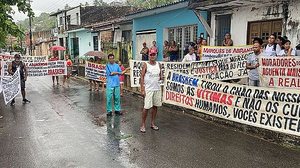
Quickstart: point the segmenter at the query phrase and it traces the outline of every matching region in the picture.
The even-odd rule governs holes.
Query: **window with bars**
[[[168,29],[168,38],[167,38],[169,42],[173,41],[174,40],[178,45],[180,52],[180,56],[182,59],[183,55],[183,50],[185,45],[190,42],[195,42],[196,44],[197,39],[198,29],[197,25],[187,25],[189,26],[173,27]]]

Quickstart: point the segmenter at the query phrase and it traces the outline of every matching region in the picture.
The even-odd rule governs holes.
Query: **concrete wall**
[[[247,38],[248,22],[268,20],[277,19],[282,19],[284,18],[282,5],[264,6],[260,3],[259,5],[243,7],[238,8],[231,10],[221,10],[217,12],[213,12],[211,16],[211,27],[214,32],[214,36],[210,39],[210,45],[215,45],[215,23],[216,25],[215,16],[217,15],[232,14],[231,26],[231,30],[232,38],[234,42],[234,45],[243,45],[247,43]],[[300,1],[292,0],[289,6],[289,18],[287,22],[287,26],[285,28],[283,25],[283,30],[286,29],[286,35],[291,41],[293,46],[297,45],[300,41],[300,10]]]
[[[181,8],[183,9],[179,9],[158,14],[139,18],[137,18],[133,20],[133,31],[132,35],[133,43],[133,58],[135,58],[136,50],[135,52],[136,45],[142,45],[140,44],[136,44],[136,32],[138,31],[149,30],[156,30],[156,40],[158,48],[159,51],[163,51],[163,41],[168,39],[167,38],[167,33],[166,29],[171,27],[175,27],[189,25],[198,25],[198,38],[200,35],[200,33],[204,33],[206,37],[206,32],[203,26],[200,22],[197,17],[193,12],[193,11],[186,8]],[[158,59],[158,60],[162,60],[162,52],[159,52]],[[206,12],[202,12],[201,14],[206,18],[207,17]]]
[[[71,10],[67,11],[67,16],[70,15],[71,16],[70,20],[71,20],[70,24],[73,25],[80,25],[81,24],[80,15],[81,14],[80,11],[80,7],[76,7],[78,8],[75,8]],[[76,12],[77,13],[78,13],[79,24],[77,24]]]
[[[80,30],[78,31],[69,33],[68,40],[69,38],[69,50],[71,50],[71,39],[77,37],[79,41],[79,56],[82,56],[89,51],[93,51],[93,36],[98,36],[98,34],[96,33],[92,33],[88,30]],[[71,54],[71,51],[70,52]]]

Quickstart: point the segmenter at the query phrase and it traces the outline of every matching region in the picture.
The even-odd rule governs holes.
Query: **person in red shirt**
[[[66,82],[67,84],[67,86],[70,87],[69,83],[70,83],[69,79],[72,73],[72,68],[73,64],[71,59],[70,59],[69,55],[65,55],[65,59],[67,66],[67,75],[64,75],[63,84],[64,87]]]
[[[57,85],[59,85],[59,77],[57,76],[52,76],[53,85],[55,85],[55,77],[56,79]],[[58,61],[59,59],[57,55],[55,54],[53,55],[52,56],[49,60],[50,61]]]

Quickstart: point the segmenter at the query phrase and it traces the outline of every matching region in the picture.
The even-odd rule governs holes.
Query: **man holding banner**
[[[155,120],[157,112],[157,107],[162,106],[162,100],[160,82],[162,78],[161,67],[161,65],[156,61],[157,55],[155,52],[150,51],[149,58],[149,62],[144,63],[143,66],[141,74],[141,90],[142,94],[144,97],[144,108],[142,114],[142,122],[140,130],[143,134],[144,133],[146,132],[145,128],[145,124],[147,116],[148,111],[152,108],[151,125],[151,129],[158,131],[159,129],[155,124]]]
[[[259,76],[258,67],[259,67],[258,58],[261,54],[261,45],[263,44],[263,40],[262,39],[258,39],[254,42],[253,47],[253,49],[254,53],[248,56],[247,61],[247,63],[246,68],[250,70],[248,74],[249,76],[249,80],[248,82],[249,86],[260,86]]]
[[[17,53],[14,57],[15,60],[10,63],[8,67],[8,71],[10,75],[14,75],[15,71],[16,73],[17,69],[19,69],[21,81],[21,92],[23,100],[23,104],[30,103],[30,101],[26,99],[25,84],[25,83],[27,79],[28,73],[26,65],[21,61],[21,56],[18,54]],[[14,98],[11,102],[11,106],[14,106],[15,104],[15,100]]]

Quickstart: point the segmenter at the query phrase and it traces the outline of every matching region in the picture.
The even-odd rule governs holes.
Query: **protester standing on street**
[[[249,86],[260,86],[259,76],[258,69],[259,66],[258,57],[262,55],[261,48],[262,43],[263,45],[263,40],[261,39],[257,39],[257,41],[255,41],[253,45],[253,49],[254,53],[248,56],[247,61],[247,63],[246,68],[250,70],[249,73],[249,78],[248,82]]]
[[[173,40],[171,43],[170,47],[169,48],[170,60],[171,62],[175,62],[178,61],[178,50],[179,52],[177,45],[175,41]]]
[[[275,56],[279,55],[280,50],[281,52],[281,48],[276,42],[275,44],[276,36],[277,35],[273,34],[271,35],[270,35],[268,39],[268,43],[264,48],[264,56]]]
[[[65,87],[65,83],[67,83],[67,87],[70,87],[70,79],[69,79],[72,73],[72,68],[73,64],[71,59],[70,59],[69,55],[65,55],[65,59],[67,67],[67,75],[64,75],[63,84],[64,88]]]
[[[56,77],[56,82],[58,86],[59,84],[59,76],[55,75],[57,76],[54,75],[52,76],[53,86],[55,85],[55,79]],[[53,54],[51,58],[50,57],[49,61],[58,61],[59,59],[57,54]]]
[[[288,40],[283,37],[279,36],[276,41],[278,45],[279,45],[281,49],[284,49],[284,45],[283,47],[285,40]]]
[[[161,106],[162,106],[162,101],[161,92],[160,81],[162,80],[161,69],[161,65],[156,61],[157,55],[157,54],[153,52],[154,53],[150,53],[149,60],[149,62],[144,63],[142,68],[141,77],[141,92],[144,97],[144,106],[142,114],[142,123],[140,129],[141,132],[144,133],[146,132],[145,124],[147,116],[149,109],[152,109],[151,124],[151,129],[158,131],[159,129],[155,124],[155,120],[157,113],[157,108]]]
[[[231,34],[230,33],[226,33],[223,41],[223,46],[233,46],[233,42],[231,38]]]
[[[279,53],[278,56],[295,56],[296,54],[296,50],[291,47],[291,42],[290,40],[286,40],[282,43],[284,44],[283,46],[284,50],[283,48]]]
[[[28,71],[26,66],[21,60],[21,56],[18,54],[14,55],[14,57],[15,60],[10,63],[8,67],[8,71],[10,75],[14,75],[14,74],[17,70],[19,68],[20,77],[21,81],[21,92],[23,100],[23,104],[30,103],[30,101],[26,99],[25,85],[26,79],[27,81]],[[15,100],[14,98],[11,102],[11,106],[14,106],[15,104]]]
[[[145,41],[143,44],[143,47],[140,53],[142,55],[142,59],[143,61],[147,61],[148,60],[149,48],[148,49],[147,45]]]
[[[107,83],[106,88],[106,104],[107,116],[112,116],[112,99],[114,96],[114,104],[115,114],[118,115],[122,115],[121,111],[120,96],[120,84],[119,75],[121,75],[125,74],[128,69],[124,69],[126,70],[122,71],[119,65],[115,63],[113,54],[109,54],[108,57],[109,62],[106,66]]]
[[[168,62],[170,60],[169,53],[169,42],[168,41],[164,41],[163,57],[163,61]]]
[[[194,47],[190,46],[189,47],[189,53],[183,58],[182,62],[189,62],[196,61],[196,58],[195,51]]]

